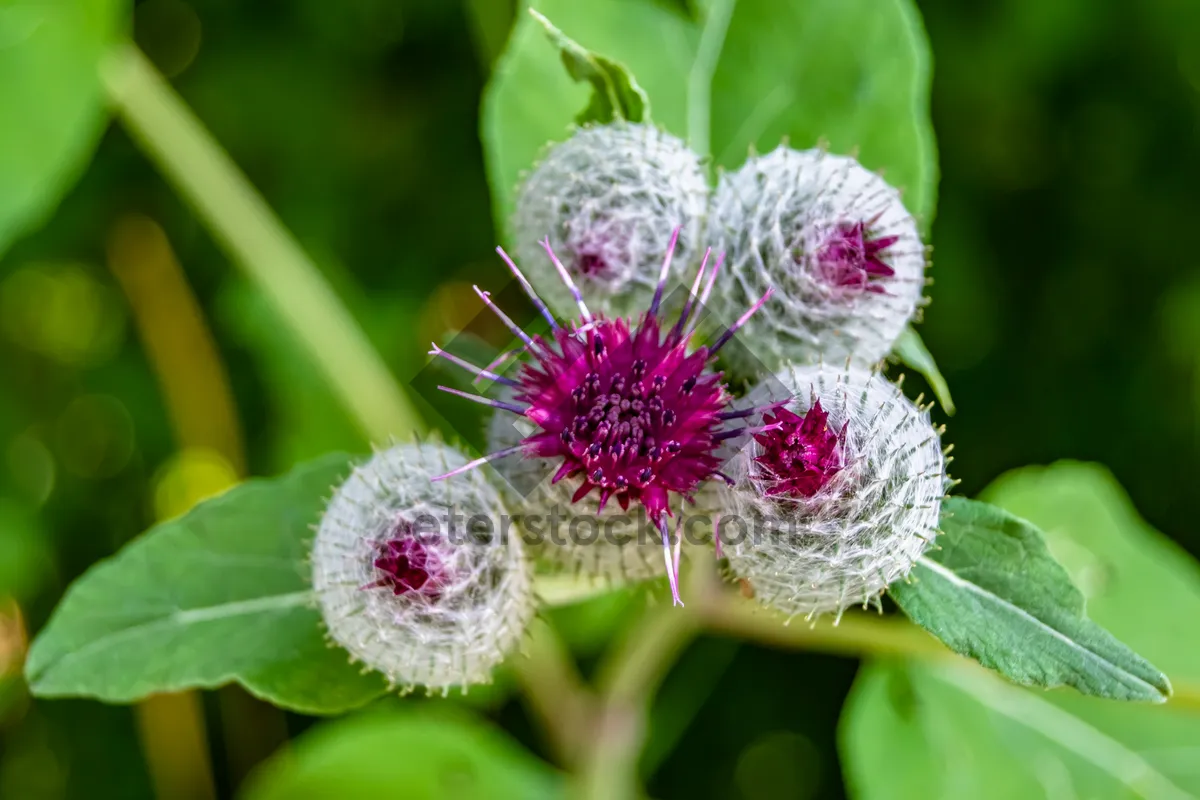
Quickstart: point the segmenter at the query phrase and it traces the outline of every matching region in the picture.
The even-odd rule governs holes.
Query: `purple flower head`
[[[881,257],[886,249],[896,243],[900,237],[895,235],[871,237],[862,221],[854,223],[842,221],[830,233],[815,254],[815,267],[818,277],[829,286],[836,287],[855,293],[866,291],[876,293],[885,293],[886,289],[877,279],[894,276],[895,272]]]
[[[779,426],[756,434],[755,439],[763,448],[761,455],[755,458],[761,477],[768,485],[765,494],[809,498],[814,496],[843,468],[841,441],[844,437],[845,426],[840,434],[828,427],[828,412],[822,410],[819,398],[803,416],[783,408],[777,410],[774,416],[766,415],[763,421]]]
[[[642,502],[651,520],[669,512],[669,492],[689,497],[698,485],[716,471],[715,438],[722,424],[719,414],[729,400],[717,374],[706,369],[710,358],[703,347],[689,354],[685,342],[675,333],[662,334],[657,318],[649,314],[634,331],[626,320],[597,317],[585,340],[562,327],[554,334],[558,351],[522,366],[518,399],[530,404],[525,414],[542,429],[524,441],[528,455],[563,460],[553,480],[579,476],[582,481],[572,500],[582,499],[594,489],[599,492],[601,510],[611,496],[626,510],[631,502]]]
[[[362,588],[384,587],[391,590],[395,596],[413,593],[436,601],[445,578],[445,567],[438,556],[421,542],[414,532],[413,525],[405,520],[400,520],[387,540],[380,545],[373,565],[379,578]]]
[[[516,403],[507,403],[442,387],[446,391],[528,418],[540,428],[519,444],[474,461],[439,478],[450,477],[495,459],[517,453],[558,463],[552,481],[578,479],[573,503],[597,490],[601,509],[613,497],[624,508],[639,502],[662,535],[673,598],[679,604],[676,570],[666,518],[672,516],[672,494],[689,500],[702,482],[718,474],[717,450],[723,440],[759,431],[763,428],[721,429],[727,420],[748,416],[747,412],[725,412],[730,399],[719,374],[711,369],[716,353],[770,296],[770,289],[710,346],[693,346],[694,328],[688,324],[695,310],[706,302],[722,260],[717,258],[702,293],[699,289],[709,267],[706,254],[678,320],[667,330],[660,315],[660,305],[678,235],[677,229],[668,247],[653,300],[638,320],[591,315],[570,275],[546,241],[542,245],[578,305],[580,318],[560,326],[503,249],[497,249],[552,329],[548,337],[530,337],[493,305],[487,292],[477,291],[483,300],[524,344],[528,357],[515,380],[476,368],[436,347],[432,351],[488,379],[514,388]]]

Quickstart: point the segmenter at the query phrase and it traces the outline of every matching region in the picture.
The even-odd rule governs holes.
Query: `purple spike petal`
[[[658,310],[667,278],[680,231],[680,227],[676,227],[673,231],[663,262],[656,290],[651,304],[648,311],[648,316],[653,316],[657,315]]]
[[[707,303],[715,284],[718,272],[723,264],[726,255],[723,251],[718,257],[712,271],[699,300],[699,304],[703,306]]]
[[[477,379],[487,379],[512,387],[518,386],[517,382],[513,380],[493,372],[486,368],[479,368],[467,361],[439,348],[435,343],[431,343],[432,348],[428,355],[440,356],[453,363],[475,374]]]
[[[477,294],[489,309],[493,311],[501,321],[511,332],[525,343],[528,348],[536,349],[536,345],[532,338],[530,337],[505,314],[490,298],[490,293],[482,290],[476,285],[473,288]]]
[[[469,393],[449,387],[439,385],[437,388],[442,391],[459,396],[472,401],[499,409],[509,411],[525,417],[528,408]]]
[[[774,287],[770,287],[764,294],[753,306],[749,309],[729,328],[721,335],[717,341],[709,350],[710,355],[714,354],[730,340],[737,330],[741,328],[765,303],[772,295],[774,291]]]
[[[490,372],[495,370],[506,361],[515,356],[527,351],[529,348],[521,348],[502,352],[485,367],[485,370]],[[476,377],[471,383],[477,385],[482,377]]]
[[[660,514],[657,521],[662,537],[665,563],[668,575],[673,605],[682,607],[684,605],[679,594],[677,571],[674,567],[672,556],[672,547],[668,530],[662,514]]]
[[[559,326],[545,304],[537,294],[532,286],[507,253],[499,245],[495,250],[506,263],[534,305],[550,325],[551,330],[557,330]]]
[[[673,567],[677,577],[680,573],[680,565],[681,547],[683,539],[682,529],[683,523],[683,509],[681,508],[677,521],[675,533],[675,541],[673,553]]]
[[[540,243],[547,253],[564,283],[570,291],[577,304],[583,320],[588,323],[592,322],[592,316],[583,300],[581,293],[565,267],[554,253],[548,237]]]
[[[706,249],[703,259],[692,286],[679,318],[672,330],[672,336],[679,336],[682,332],[695,303],[701,282],[705,274],[711,253],[711,247]]]
[[[453,477],[471,470],[491,461],[506,457],[524,449],[523,443],[496,452],[474,460],[447,473],[432,478],[431,481],[435,482]]]
[[[571,462],[564,462],[556,472],[551,481],[552,484],[555,484],[572,473],[575,467]]]

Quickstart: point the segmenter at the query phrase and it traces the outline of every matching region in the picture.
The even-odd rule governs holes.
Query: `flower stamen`
[[[491,370],[492,364],[484,368],[480,368],[461,358],[439,348],[435,343],[431,343],[431,349],[427,355],[439,356],[464,369],[471,372],[476,376],[475,380],[484,379],[499,383],[511,387],[519,385],[514,381]]]

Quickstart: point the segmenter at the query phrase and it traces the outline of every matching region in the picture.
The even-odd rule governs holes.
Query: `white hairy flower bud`
[[[791,615],[841,614],[849,605],[870,604],[892,582],[907,575],[917,558],[935,538],[947,480],[939,432],[932,426],[927,411],[916,406],[883,376],[855,366],[843,372],[822,366],[788,367],[776,375],[789,399],[785,407],[764,417],[765,427],[733,460],[729,468],[734,484],[716,489],[725,515],[719,529],[720,544],[733,575],[748,582],[760,602]]]
[[[367,666],[383,673],[393,685],[441,688],[489,681],[491,671],[517,644],[534,609],[531,568],[523,554],[520,537],[509,531],[507,515],[498,493],[476,472],[435,483],[431,478],[468,463],[460,453],[439,441],[399,445],[381,452],[355,470],[335,492],[320,523],[313,549],[313,584],[330,637]]]
[[[773,371],[784,363],[842,363],[848,359],[870,365],[886,357],[922,302],[927,258],[914,218],[905,208],[897,189],[850,157],[830,154],[820,149],[798,151],[782,146],[768,154],[749,159],[738,171],[722,174],[710,211],[710,234],[716,251],[725,251],[727,266],[718,279],[718,291],[710,308],[728,325],[746,305],[774,286],[774,297],[745,325],[740,340],[747,350],[735,349],[728,354],[736,370],[754,370],[760,363]]]
[[[693,265],[702,234],[701,228],[708,201],[708,184],[699,159],[681,140],[652,126],[623,122],[579,128],[567,141],[553,145],[518,190],[512,229],[519,263],[550,306],[565,316],[572,316],[575,303],[539,243],[546,238],[593,308],[618,316],[644,303],[655,289],[663,257],[663,247],[677,227],[680,231],[674,262],[679,270]]]

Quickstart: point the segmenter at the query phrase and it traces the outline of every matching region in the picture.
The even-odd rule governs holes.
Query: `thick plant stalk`
[[[326,377],[333,391],[366,436],[379,444],[421,428],[421,421],[384,363],[312,261],[225,152],[141,52],[130,44],[117,47],[101,65],[101,77],[117,115],[166,177],[197,212],[216,240],[264,292]]]

